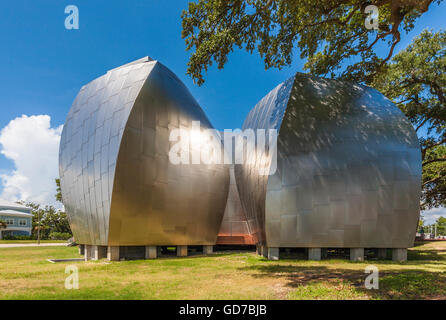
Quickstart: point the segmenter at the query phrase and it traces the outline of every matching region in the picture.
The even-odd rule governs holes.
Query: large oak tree
[[[256,49],[263,59],[266,68],[286,66],[292,64],[293,54],[298,49],[301,58],[306,60],[305,68],[311,73],[317,75],[339,76],[358,81],[369,80],[392,57],[396,45],[401,40],[401,31],[407,32],[412,30],[417,19],[430,8],[432,3],[440,4],[441,0],[266,0],[199,0],[189,3],[188,9],[182,13],[182,37],[186,40],[187,50],[193,50],[188,66],[188,73],[200,86],[204,81],[203,73],[215,62],[219,68],[223,68],[228,59],[228,55],[236,47],[245,49],[251,53]],[[369,30],[365,25],[367,14],[364,9],[369,5],[375,5],[379,11],[379,31]],[[386,52],[381,56],[374,50],[381,41],[388,44]]]
[[[393,100],[411,121],[419,135],[422,148],[423,174],[423,193],[421,207],[425,209],[446,205],[446,154],[445,61],[445,32],[434,33],[425,31],[408,47],[393,58],[395,46],[400,42],[403,33],[413,29],[417,19],[436,4],[440,4],[442,0],[270,0],[199,0],[189,3],[188,10],[183,12],[183,37],[189,50],[193,51],[188,64],[188,73],[199,85],[204,82],[203,73],[215,62],[220,70],[228,60],[228,55],[236,48],[244,49],[251,53],[257,51],[263,59],[266,68],[292,65],[293,53],[300,52],[300,58],[306,61],[304,66],[311,74],[347,79],[371,85]],[[369,5],[375,5],[379,11],[379,30],[369,30],[365,25],[367,14],[364,9]]]
[[[446,205],[446,91],[446,31],[434,33],[425,29],[407,48],[396,54],[390,63],[384,66],[371,84],[389,98],[393,100],[404,113],[412,123],[420,139],[423,170],[423,192],[421,206],[424,209]]]

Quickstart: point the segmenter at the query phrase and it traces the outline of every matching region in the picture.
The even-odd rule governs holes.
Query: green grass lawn
[[[409,262],[395,263],[391,261],[378,261],[352,262],[345,260],[335,260],[311,261],[291,259],[283,259],[279,261],[269,261],[251,252],[214,254],[210,256],[198,256],[183,258],[163,258],[152,260],[109,262],[104,260],[91,262],[61,263],[52,264],[45,260],[49,258],[68,258],[79,257],[76,247],[0,248],[0,299],[446,299],[446,242],[433,242],[415,247],[409,251]],[[364,288],[365,267],[371,264],[378,266],[380,273],[379,290],[368,290]],[[64,285],[66,276],[65,267],[69,264],[76,264],[79,269],[79,290],[65,290]]]

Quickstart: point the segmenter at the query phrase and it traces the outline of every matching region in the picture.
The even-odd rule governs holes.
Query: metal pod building
[[[258,151],[247,154],[247,163],[235,166],[235,174],[242,204],[248,217],[256,217],[251,227],[265,247],[276,249],[282,247],[333,248],[407,248],[413,245],[419,214],[421,168],[421,157],[418,139],[410,123],[397,107],[376,90],[348,82],[318,78],[298,73],[271,91],[249,112],[242,129],[277,129],[277,170],[270,153]],[[270,175],[259,175],[259,166],[266,164],[270,166]]]
[[[71,108],[62,134],[60,150],[60,172],[62,195],[75,239],[78,243],[99,246],[215,245],[225,208],[229,185],[229,174],[227,166],[216,164],[174,164],[169,161],[169,151],[175,142],[169,139],[173,130],[178,129],[188,132],[192,130],[192,121],[200,121],[201,131],[213,127],[198,104],[181,81],[167,67],[147,57],[109,71],[104,75],[82,87]],[[219,140],[213,147],[217,149],[222,147]]]

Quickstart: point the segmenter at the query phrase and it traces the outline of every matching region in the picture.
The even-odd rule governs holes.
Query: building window
[[[7,226],[8,225],[13,225],[14,223],[14,219],[6,219]]]
[[[19,225],[22,226],[26,226],[27,224],[27,223],[26,219],[20,219],[19,221]]]

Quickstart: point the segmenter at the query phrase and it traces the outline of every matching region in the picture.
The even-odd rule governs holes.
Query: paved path
[[[17,243],[15,244],[0,244],[0,248],[6,248],[25,247],[41,247],[60,246],[66,246],[69,244],[65,243],[41,243],[40,245],[36,243],[29,244],[21,243]]]

